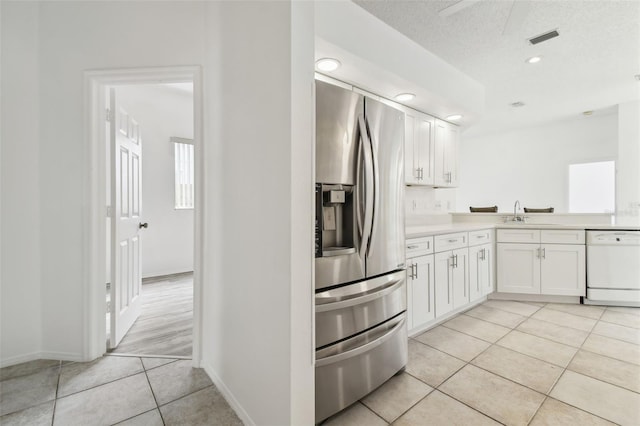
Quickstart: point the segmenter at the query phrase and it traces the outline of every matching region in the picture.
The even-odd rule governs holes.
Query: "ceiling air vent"
[[[556,37],[560,35],[559,34],[557,30],[552,30],[552,31],[539,35],[528,40],[533,45],[543,42]]]

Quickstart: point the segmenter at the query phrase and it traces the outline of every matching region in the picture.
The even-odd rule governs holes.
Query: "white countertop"
[[[407,239],[451,233],[472,231],[484,229],[492,229],[496,227],[495,224],[469,223],[451,223],[447,224],[414,226],[407,227],[405,232]]]
[[[529,229],[573,229],[596,230],[625,230],[640,231],[640,226],[626,225],[594,224],[555,224],[533,223],[516,224],[506,223],[491,224],[489,223],[450,223],[446,224],[408,226],[406,229],[406,238],[408,239],[452,233],[474,231],[484,229],[516,229],[520,228]]]

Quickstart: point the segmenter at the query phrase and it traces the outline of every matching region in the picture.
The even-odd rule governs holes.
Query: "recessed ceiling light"
[[[584,111],[582,114],[585,116],[591,116],[593,113],[594,112],[590,110],[588,111]]]
[[[316,66],[318,70],[328,72],[334,71],[340,67],[341,65],[340,61],[336,59],[332,58],[323,58],[316,61]]]
[[[521,107],[525,106],[525,103],[521,102],[522,101],[517,101],[512,103],[511,102],[510,106],[514,107],[518,108],[516,107]]]
[[[534,56],[529,58],[524,61],[531,64],[537,63],[541,61],[542,57],[538,56]]]
[[[396,94],[395,99],[398,101],[408,101],[413,100],[416,96],[415,94],[409,93],[402,93],[397,95]]]
[[[454,114],[446,117],[447,120],[454,121],[460,120],[462,117],[462,115],[458,114]]]
[[[637,74],[634,76],[637,81],[640,81],[640,74]]]

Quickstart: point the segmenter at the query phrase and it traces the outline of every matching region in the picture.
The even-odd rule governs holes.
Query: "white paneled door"
[[[110,115],[111,179],[111,204],[112,208],[111,245],[111,328],[109,346],[115,348],[139,316],[141,309],[141,248],[139,231],[147,226],[141,222],[142,203],[141,182],[141,139],[139,125],[128,113],[117,104],[115,90],[110,89]]]

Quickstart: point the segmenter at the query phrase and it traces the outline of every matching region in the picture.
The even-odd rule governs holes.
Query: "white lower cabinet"
[[[493,292],[493,263],[494,255],[493,244],[485,244],[479,246],[469,247],[469,295],[470,301],[474,301]]]
[[[541,249],[542,249],[541,258],[541,275],[540,273],[541,284],[540,289],[542,294],[559,295],[565,295],[586,296],[586,260],[585,245],[542,244]]]
[[[436,317],[439,317],[469,302],[468,283],[468,247],[469,235],[466,231],[461,233],[445,234],[434,237],[435,263],[435,307]]]
[[[423,237],[414,239],[407,240],[406,248],[407,268],[406,272],[407,280],[407,323],[409,331],[419,328],[435,318],[434,285],[434,274],[433,237]]]
[[[539,249],[539,245],[530,244],[508,243],[497,243],[498,270],[497,280],[499,292],[517,293],[536,294],[540,294],[540,261],[538,255]]]
[[[435,310],[436,316],[441,316],[453,310],[453,297],[452,262],[451,256],[449,252],[435,253]]]
[[[407,307],[409,312],[408,319],[408,329],[417,328],[427,323],[435,318],[434,295],[434,257],[432,254],[413,258],[408,260],[407,279],[408,300]]]
[[[459,310],[493,291],[494,284],[493,271],[493,229],[479,231],[461,232],[427,237],[408,239],[406,247],[407,269],[407,295],[408,326],[409,334],[416,333],[430,326],[433,322],[455,310]]]
[[[586,296],[586,264],[584,238],[584,230],[531,230],[530,243],[513,242],[522,240],[522,236],[508,230],[498,230],[497,258],[498,268],[497,286],[498,292],[552,295],[575,296]]]
[[[461,248],[459,249],[437,253],[435,255],[435,284],[436,302],[435,304],[436,316],[440,316],[469,303],[468,254],[468,248]]]

